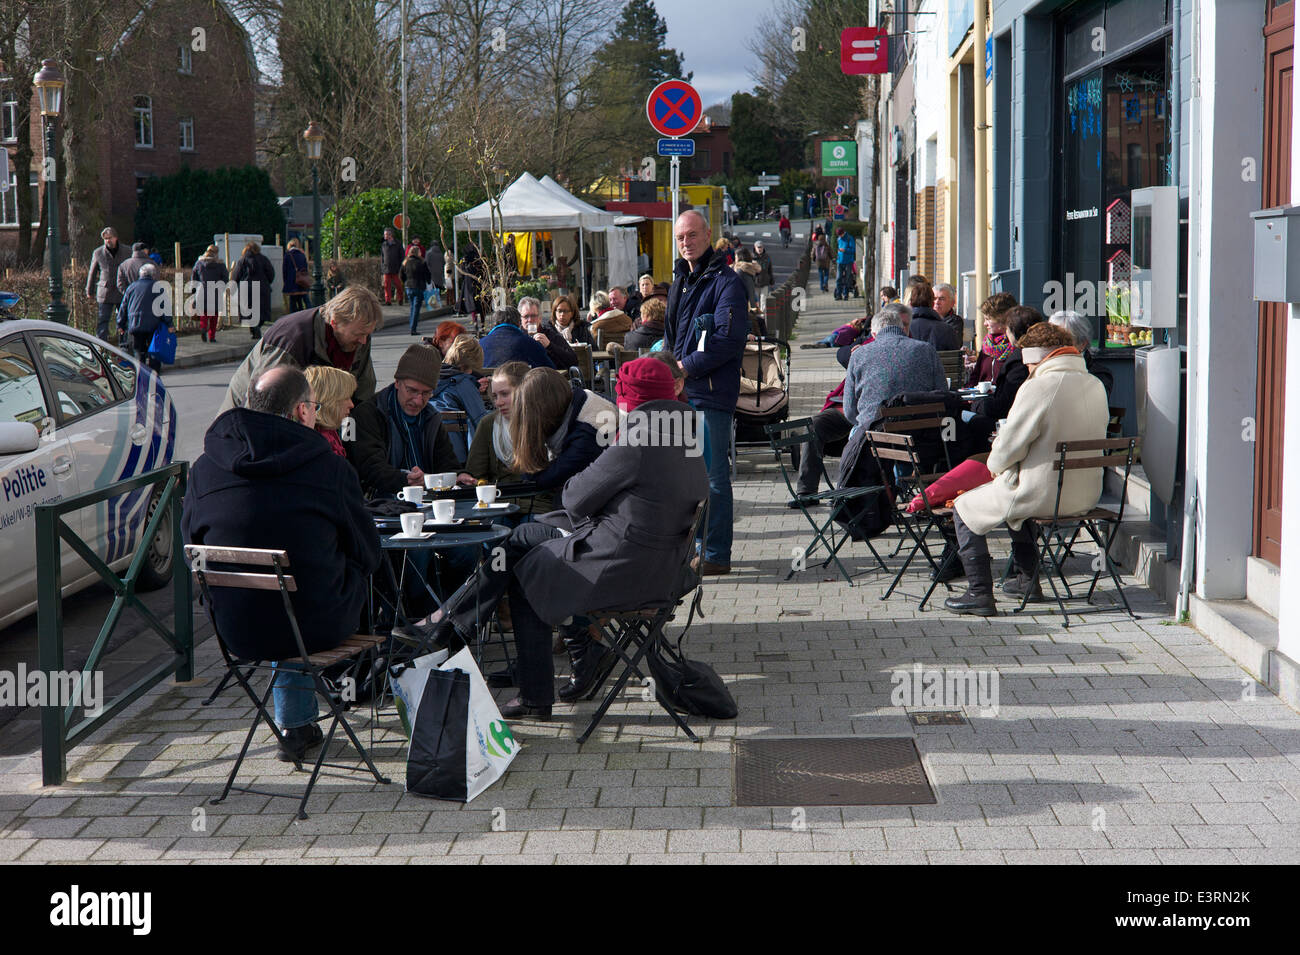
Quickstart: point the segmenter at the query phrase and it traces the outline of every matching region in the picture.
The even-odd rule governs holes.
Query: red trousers
[[[384,304],[392,304],[394,297],[399,305],[405,303],[404,289],[402,285],[398,274],[383,274],[383,282]]]
[[[215,335],[217,331],[219,322],[219,316],[200,315],[199,320],[201,336],[210,340],[215,340]]]

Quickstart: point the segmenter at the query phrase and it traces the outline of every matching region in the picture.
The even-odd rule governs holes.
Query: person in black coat
[[[269,260],[261,251],[261,245],[250,240],[245,246],[240,259],[231,273],[231,279],[239,284],[239,301],[242,323],[249,327],[251,338],[260,338],[260,325],[271,322],[272,310],[272,290],[275,279],[274,268]]]
[[[483,349],[485,367],[496,368],[509,361],[523,361],[531,367],[555,368],[546,348],[522,330],[519,310],[512,307],[492,312],[490,332],[479,341]]]
[[[912,310],[912,317],[909,336],[914,339],[928,342],[938,351],[949,351],[961,348],[961,337],[934,310],[934,291],[928,283],[918,283],[909,285],[908,303]]]
[[[442,292],[445,287],[445,252],[437,239],[432,239],[428,249],[425,254],[425,261],[430,273],[431,286],[427,293],[436,299],[438,305],[442,306]]]
[[[391,495],[406,486],[423,486],[425,474],[460,471],[460,464],[437,410],[430,404],[440,377],[441,354],[431,346],[417,344],[409,347],[398,362],[393,384],[378,392],[372,400],[362,402],[354,408],[355,440],[345,441],[348,457],[368,494]]]
[[[409,323],[409,332],[413,336],[418,334],[418,323],[425,296],[425,291],[431,282],[432,277],[424,258],[416,253],[414,248],[402,264],[399,275],[407,296],[411,303],[411,309]]]
[[[367,579],[380,563],[380,542],[372,519],[364,507],[356,474],[315,429],[316,411],[310,387],[302,371],[281,364],[256,377],[249,392],[249,407],[232,409],[214,420],[205,437],[204,452],[192,466],[183,506],[182,531],[187,543],[286,550],[297,589],[289,596],[308,653],[333,648],[357,631],[367,595]],[[279,592],[220,588],[213,592],[213,614],[222,639],[239,656],[275,661],[299,656]],[[279,674],[274,693],[276,722],[287,731],[281,754],[300,756],[321,735],[314,723],[316,702],[305,674]]]
[[[639,606],[670,598],[692,544],[689,533],[696,510],[709,493],[707,473],[699,449],[669,433],[676,423],[695,419],[687,405],[674,400],[674,378],[666,363],[647,357],[622,365],[616,388],[620,407],[628,413],[620,437],[563,485],[563,509],[516,528],[506,546],[505,567],[485,562],[475,577],[445,602],[446,616],[430,627],[436,639],[469,641],[477,621],[488,618],[500,597],[508,591],[518,653],[515,673],[521,694],[501,709],[507,719],[530,716],[549,720],[554,694],[551,628],[574,616],[574,625],[563,631],[574,674],[560,693],[561,701],[573,702],[598,686],[615,661],[613,652],[591,641],[582,613]],[[534,369],[515,393],[511,430],[527,440],[523,422],[537,396],[544,405],[552,399],[536,392],[554,390],[545,373]],[[526,440],[515,442],[516,458],[538,452]]]
[[[989,439],[999,420],[1007,418],[1020,387],[1028,378],[1029,370],[1022,360],[1019,348],[1013,348],[1002,360],[999,373],[994,383],[994,391],[991,395],[972,401],[970,412],[963,412],[962,443],[968,454],[988,452]],[[1015,306],[1004,312],[1007,334],[1013,344],[1025,335],[1030,327],[1045,320],[1041,312],[1030,306]]]

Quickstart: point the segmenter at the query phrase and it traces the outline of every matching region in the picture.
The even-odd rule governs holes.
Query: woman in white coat
[[[992,586],[992,566],[985,536],[1004,523],[1010,529],[1016,574],[1007,581],[1003,591],[1018,597],[1032,588],[1031,598],[1040,597],[1034,517],[1051,517],[1056,500],[1058,476],[1052,465],[1058,460],[1057,443],[1105,438],[1109,417],[1108,402],[1102,382],[1089,374],[1070,333],[1058,327],[1042,322],[1030,328],[1018,343],[1029,373],[995,439],[987,463],[994,480],[957,497],[954,518],[957,546],[969,586],[964,595],[947,599],[944,606],[957,613],[991,616],[997,613]],[[1060,498],[1060,516],[1083,514],[1095,507],[1101,495],[1102,477],[1100,469],[1066,470]]]

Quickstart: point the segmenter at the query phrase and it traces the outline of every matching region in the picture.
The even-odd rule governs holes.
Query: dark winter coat
[[[444,250],[436,243],[432,243],[425,254],[425,263],[429,270],[433,287],[440,289],[445,288],[445,270],[446,264]]]
[[[366,494],[393,495],[407,484],[406,472],[416,465],[426,473],[459,471],[460,463],[442,422],[440,413],[429,403],[420,413],[411,429],[418,446],[416,458],[412,460],[401,430],[407,426],[396,400],[395,386],[391,385],[376,394],[372,400],[357,404],[352,413],[356,428],[355,440],[345,443],[349,460],[355,468]]]
[[[230,276],[241,286],[239,298],[241,302],[252,302],[252,310],[241,318],[254,320],[256,326],[270,322],[272,314],[272,291],[275,279],[274,268],[269,259],[260,252],[241,257]],[[245,286],[251,286],[248,291],[243,290]]]
[[[243,406],[251,378],[266,368],[289,361],[303,370],[312,365],[331,365],[326,336],[326,322],[319,308],[310,308],[283,316],[262,336],[233,375],[221,408],[224,411]],[[352,400],[359,403],[373,397],[376,385],[369,340],[355,350],[349,372],[358,380]]]
[[[403,248],[399,241],[386,239],[381,243],[381,265],[382,273],[388,275],[395,275],[399,272],[404,259]]]
[[[292,295],[307,294],[307,290],[298,288],[296,282],[297,272],[309,272],[309,264],[306,254],[300,249],[288,249],[284,255],[283,264],[283,293]]]
[[[431,277],[428,266],[423,258],[404,260],[399,272],[400,278],[405,288],[410,289],[417,293],[423,293],[431,283]]]
[[[372,519],[365,509],[355,473],[318,432],[282,417],[238,408],[217,417],[206,434],[204,452],[192,466],[183,508],[182,530],[187,543],[285,549],[297,589],[290,597],[308,653],[332,648],[357,631],[367,592],[367,578],[380,564],[380,542]],[[222,636],[235,653],[264,660],[299,656],[279,592],[221,588],[213,591],[214,614]]]
[[[578,365],[578,359],[570,343],[566,341],[552,322],[547,322],[539,326],[538,331],[547,337],[548,342],[544,347],[549,358],[557,369],[567,369]],[[575,339],[580,340],[575,333]]]
[[[520,327],[503,322],[497,325],[486,335],[480,341],[484,354],[484,366],[488,368],[497,368],[506,362],[518,360],[526,363],[531,367],[555,368],[544,347],[534,340]]]
[[[460,462],[467,460],[469,447],[480,424],[488,413],[479,389],[477,377],[445,364],[441,368],[439,378],[431,403],[436,410],[443,412],[462,412],[466,414],[466,434],[455,433],[447,435]]]
[[[221,312],[223,287],[229,278],[229,273],[225,263],[218,258],[200,258],[193,269],[192,278],[199,287],[195,290],[196,302],[196,309],[199,315],[215,316]]]
[[[663,435],[657,446],[613,445],[564,485],[561,510],[539,519],[574,531],[570,537],[547,540],[530,551],[516,566],[515,575],[539,617],[548,624],[557,625],[569,616],[599,609],[630,609],[669,598],[679,579],[679,570],[692,544],[688,535],[696,508],[710,491],[702,455],[689,456],[683,443]],[[643,404],[638,410],[690,413],[680,402],[656,401]]]
[[[133,334],[153,334],[160,324],[171,325],[170,286],[155,278],[139,278],[128,287],[118,307],[118,326]]]
[[[909,337],[916,340],[929,342],[937,351],[949,351],[961,348],[961,335],[953,330],[933,309],[925,306],[913,306]]]
[[[553,435],[555,446],[551,448],[554,456],[547,468],[539,472],[521,475],[521,479],[532,483],[539,491],[562,487],[569,478],[580,472],[599,456],[609,443],[617,423],[617,410],[611,402],[583,388],[579,382],[572,382],[571,386],[573,394],[565,422]]]
[[[740,279],[712,249],[707,249],[693,273],[685,259],[678,259],[674,268],[674,280],[669,292],[664,331],[664,346],[682,363],[687,375],[686,395],[694,406],[734,412],[739,390],[741,361],[749,329],[746,293]],[[702,352],[699,348],[701,329],[709,328]]]
[[[138,279],[141,268],[153,261],[153,257],[145,252],[131,253],[130,257],[126,258],[118,265],[116,273],[116,286],[120,297],[130,285]],[[159,261],[154,264],[161,264]]]

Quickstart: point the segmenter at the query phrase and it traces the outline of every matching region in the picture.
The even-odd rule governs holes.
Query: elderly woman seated
[[[1051,516],[1056,502],[1058,472],[1052,467],[1058,459],[1057,443],[1105,438],[1109,415],[1103,384],[1089,374],[1069,332],[1042,322],[1028,329],[1017,342],[1029,373],[995,439],[986,464],[994,479],[956,498],[954,521],[958,552],[969,584],[966,594],[946,600],[945,607],[958,613],[991,616],[997,613],[992,584],[992,566],[985,536],[1004,524],[1010,529],[1015,573],[1002,588],[1007,594],[1041,599],[1034,518]],[[1095,506],[1101,494],[1102,476],[1099,468],[1064,471],[1059,513],[1063,516],[1085,513]]]
[[[691,544],[689,534],[696,509],[709,493],[703,458],[670,434],[674,415],[692,415],[688,406],[674,400],[673,376],[665,364],[650,357],[628,362],[620,368],[616,389],[621,410],[629,412],[626,427],[663,427],[656,440],[614,441],[598,458],[564,485],[561,510],[516,528],[506,546],[505,568],[495,561],[482,565],[475,578],[449,598],[435,625],[434,636],[446,642],[469,639],[477,620],[486,619],[504,592],[509,592],[516,644],[519,696],[501,709],[506,718],[530,716],[549,720],[554,694],[551,628],[580,613],[669,599],[678,579],[674,569],[687,558]],[[560,694],[561,701],[574,701],[595,690],[614,662],[613,652],[594,642],[585,627],[565,634],[574,674]],[[526,377],[518,397],[526,396],[536,376],[555,373],[535,370]],[[541,449],[517,445],[514,454],[527,458]],[[528,441],[530,432],[520,430],[515,437]],[[527,414],[526,399],[515,412]]]

